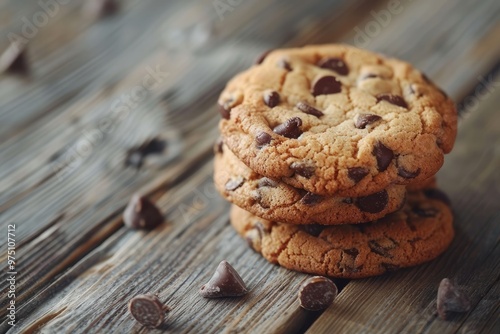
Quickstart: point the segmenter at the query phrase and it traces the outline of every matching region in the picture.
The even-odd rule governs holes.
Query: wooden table
[[[16,327],[7,325],[8,281],[1,279],[0,333],[114,333],[149,332],[129,316],[126,305],[131,296],[141,293],[155,293],[173,309],[163,328],[152,332],[228,333],[500,333],[500,172],[500,79],[498,75],[500,48],[500,2],[496,0],[350,1],[252,1],[202,0],[194,1],[124,0],[117,15],[96,21],[81,17],[82,0],[64,3],[28,41],[31,75],[27,78],[4,75],[0,77],[0,212],[2,269],[7,267],[7,226],[15,223],[16,259]],[[217,96],[230,76],[249,66],[257,55],[268,48],[343,41],[411,61],[447,91],[459,104],[461,115],[457,143],[438,176],[440,186],[450,195],[456,217],[457,237],[447,252],[431,263],[371,279],[338,282],[343,288],[334,305],[322,313],[308,313],[297,306],[296,293],[305,276],[270,264],[248,248],[228,224],[228,204],[217,195],[212,184],[212,144],[217,135]],[[225,258],[234,265],[252,290],[245,298],[229,300],[208,300],[198,297],[198,288],[209,279],[218,263]],[[124,227],[120,216],[129,198],[137,190],[152,197],[165,214],[165,224],[150,232],[133,231]],[[443,277],[452,277],[469,292],[474,310],[445,322],[434,315],[437,286]],[[21,35],[25,19],[32,22],[42,9],[36,1],[0,1],[0,31],[3,38],[11,31]],[[125,166],[127,151],[156,136],[166,142],[164,153],[148,156],[140,169]],[[0,50],[7,48],[7,38],[1,39]],[[151,83],[145,90],[144,79]]]

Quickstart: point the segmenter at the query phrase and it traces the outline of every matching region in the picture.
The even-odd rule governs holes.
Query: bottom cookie
[[[360,278],[374,276],[400,268],[413,266],[432,260],[446,250],[454,236],[452,211],[448,204],[446,195],[437,189],[409,193],[407,202],[402,209],[374,222],[362,224],[332,226],[310,225],[292,225],[264,220],[234,205],[231,210],[231,223],[238,233],[243,236],[254,250],[260,253],[269,261],[290,269],[308,273],[343,278]]]

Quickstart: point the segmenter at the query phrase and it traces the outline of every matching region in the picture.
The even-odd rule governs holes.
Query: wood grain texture
[[[380,11],[388,8],[385,1],[264,1],[244,2],[220,20],[210,0],[192,2],[150,0],[146,1],[128,0],[117,17],[94,23],[81,21],[78,5],[70,6],[33,40],[29,55],[33,59],[34,73],[29,81],[3,76],[0,80],[0,228],[11,222],[18,222],[18,270],[21,274],[18,281],[19,325],[13,332],[103,332],[145,332],[126,314],[126,300],[137,293],[156,292],[175,309],[164,330],[175,332],[302,332],[316,317],[299,308],[295,301],[296,288],[304,276],[270,265],[248,249],[227,224],[227,205],[216,196],[211,182],[211,145],[217,134],[217,112],[214,106],[218,93],[230,77],[250,64],[257,54],[269,48],[339,41],[353,42],[354,29],[374,20],[370,10]],[[367,47],[412,61],[456,98],[461,99],[498,60],[500,53],[498,42],[500,5],[492,0],[473,4],[464,0],[403,1],[403,11],[391,18],[390,24],[372,39]],[[156,65],[168,74],[161,84],[147,93],[124,119],[111,118],[115,126],[104,134],[63,178],[58,172],[60,162],[71,161],[71,154],[110,114],[112,107],[137,86]],[[227,258],[249,283],[253,293],[242,300],[214,302],[198,298],[195,290],[209,278],[219,261]],[[135,190],[150,194],[165,212],[167,223],[159,229],[147,234],[125,230],[119,217],[128,199]],[[486,297],[476,300],[478,306],[464,325],[445,330],[473,328],[495,329],[498,323],[495,313],[498,285],[493,285],[487,272],[488,283],[480,287]],[[156,135],[167,140],[165,154],[149,157],[140,171],[123,167],[126,150]],[[379,289],[411,287],[415,280],[405,271],[381,280]],[[445,190],[459,191],[457,179],[466,184],[463,167],[469,157],[465,151]],[[491,185],[494,165],[485,162],[485,169],[475,166],[481,177],[474,195],[484,194],[483,184]],[[410,313],[430,295],[427,291],[407,306]],[[498,217],[465,215],[479,219],[488,228]],[[439,275],[449,263],[439,260],[431,265]],[[461,204],[469,209],[488,208],[491,203],[482,200],[479,207],[468,206],[463,199]],[[361,281],[348,284],[345,291],[359,292]],[[492,244],[490,240],[486,248],[470,248],[487,256]],[[0,25],[1,32],[16,28],[18,17],[8,26]],[[498,264],[492,254],[484,264],[495,268]],[[467,139],[477,150],[486,144],[474,139]],[[57,34],[50,33],[62,24],[69,28]],[[369,320],[378,310],[370,309],[364,316]],[[2,298],[0,312],[3,318],[6,301]],[[408,324],[400,328],[418,328],[422,325]],[[351,302],[345,312],[355,311]],[[4,261],[4,247],[2,243],[0,257]],[[486,127],[494,125],[483,118]],[[8,329],[4,321],[0,331]]]
[[[335,304],[322,314],[307,333],[320,333],[328,331],[348,333],[494,333],[499,331],[498,312],[500,305],[500,294],[498,288],[500,276],[500,204],[498,200],[500,196],[500,178],[497,171],[500,161],[500,152],[496,143],[500,142],[500,135],[496,124],[500,124],[500,116],[495,108],[500,102],[500,94],[491,94],[480,102],[479,108],[462,123],[454,150],[447,158],[445,165],[438,174],[438,185],[449,194],[452,202],[455,217],[456,237],[450,248],[436,260],[425,265],[376,278],[350,282],[338,297]],[[440,280],[445,277],[452,278],[466,290],[472,301],[473,309],[469,314],[458,315],[450,321],[444,321],[438,318],[435,313],[436,308],[435,301]]]

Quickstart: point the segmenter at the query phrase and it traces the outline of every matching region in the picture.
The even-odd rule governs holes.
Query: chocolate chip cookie
[[[272,222],[259,218],[233,204],[231,215],[231,223],[255,251],[259,252],[269,261],[280,265],[286,268],[308,273],[343,278],[359,278],[378,275],[404,267],[413,266],[433,259],[442,253],[450,244],[454,236],[452,213],[445,195],[437,189],[409,193],[408,200],[404,207],[400,210],[372,223],[349,225],[330,226],[312,225],[302,226]]]
[[[219,126],[227,145],[236,156],[258,174],[275,179],[316,194],[342,196],[364,196],[382,191],[392,184],[420,183],[434,175],[443,164],[443,155],[451,150],[456,136],[457,116],[454,103],[422,73],[407,63],[346,45],[325,45],[272,51],[262,61],[229,82],[219,99],[219,106],[223,118]]]
[[[285,183],[273,180],[255,173],[242,162],[225,146],[217,146],[214,169],[214,177],[216,188],[227,200],[262,218],[270,220],[293,224],[351,224],[371,221],[382,217],[401,208],[405,201],[406,193],[405,185],[391,185],[386,189],[371,195],[360,197],[337,197],[317,195],[291,186]]]

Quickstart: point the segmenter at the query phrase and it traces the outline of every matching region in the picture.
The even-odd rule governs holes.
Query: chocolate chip
[[[277,186],[278,184],[279,183],[275,181],[266,177],[262,177],[258,182],[258,186],[259,188],[264,187],[271,187],[273,188]]]
[[[128,309],[131,314],[138,322],[147,327],[154,328],[158,328],[163,322],[165,317],[165,313],[168,313],[171,309],[160,301],[157,296],[153,295],[144,294],[133,297],[128,303]]]
[[[108,16],[113,14],[117,12],[119,8],[118,4],[116,0],[90,0],[85,2],[84,12],[87,17],[92,18],[96,18]]]
[[[219,108],[219,112],[224,119],[230,119],[230,109],[231,111],[230,105],[232,101],[229,101],[222,104],[218,103]]]
[[[306,225],[301,225],[302,230],[307,233],[311,235],[316,237],[319,236],[324,229],[325,227],[324,225],[314,224],[308,224]]]
[[[451,202],[448,196],[442,191],[438,189],[434,188],[429,188],[431,189],[425,189],[424,192],[425,196],[432,199],[439,200],[446,204],[446,205],[451,206]]]
[[[239,176],[237,177],[235,177],[228,180],[225,185],[225,189],[229,191],[233,191],[240,187],[244,183],[245,179],[243,177]]]
[[[381,191],[364,197],[359,197],[356,201],[356,205],[361,211],[371,213],[376,213],[380,212],[385,209],[388,203],[388,195],[386,189]]]
[[[262,252],[261,251],[262,237],[262,235],[258,228],[254,227],[246,232],[245,235],[245,239],[247,242],[250,248],[251,248],[258,253]]]
[[[333,94],[341,92],[341,83],[333,76],[324,76],[314,81],[311,90],[311,92],[314,96],[323,95]]]
[[[384,257],[391,258],[392,258],[392,255],[388,252],[391,250],[395,248],[396,248],[397,244],[394,240],[387,238],[381,238],[383,239],[374,240],[370,240],[369,242],[369,246],[371,250],[375,253]]]
[[[413,172],[408,171],[402,167],[398,167],[398,175],[402,177],[407,179],[411,179],[417,177],[420,173],[420,168]]]
[[[471,308],[471,304],[469,298],[465,294],[465,293],[456,287],[453,281],[445,277],[440,283],[438,290],[437,297],[437,311],[440,317],[444,320],[449,320],[449,319],[453,313],[461,313],[468,312]]]
[[[138,229],[152,229],[159,225],[163,222],[163,217],[160,211],[153,202],[152,202],[145,197],[143,197],[138,194],[134,194],[128,204],[123,214],[123,220],[125,225],[131,228]]]
[[[292,71],[292,68],[290,64],[287,60],[283,59],[280,59],[277,63],[278,67],[282,68],[288,71]]]
[[[218,138],[214,144],[214,153],[217,154],[222,154],[223,152],[223,139],[222,137],[218,137]]]
[[[308,104],[307,103],[302,101],[302,102],[297,103],[296,107],[301,111],[307,114],[309,114],[318,117],[318,118],[324,115],[324,113]]]
[[[302,162],[294,162],[290,165],[290,169],[296,173],[297,174],[306,178],[309,178],[313,176],[315,171],[315,166],[308,163]]]
[[[19,43],[11,43],[7,49],[0,57],[0,74],[4,72],[15,74],[26,75],[29,70],[25,47]]]
[[[354,122],[356,128],[361,129],[365,129],[366,126],[375,122],[381,119],[382,117],[377,115],[371,114],[358,114],[358,115]]]
[[[440,212],[436,209],[434,208],[427,208],[417,207],[413,207],[412,209],[415,214],[422,217],[434,217]]]
[[[224,260],[219,265],[209,282],[202,286],[198,293],[205,298],[211,298],[234,297],[241,296],[247,293],[248,291],[244,282],[236,271],[228,262]]]
[[[356,257],[359,255],[359,250],[355,248],[350,248],[352,249],[347,249],[343,250],[343,252],[355,258]]]
[[[407,103],[405,101],[401,96],[392,94],[380,94],[376,96],[377,100],[377,102],[384,101],[386,101],[390,103],[407,109],[408,107]]]
[[[286,122],[274,127],[273,131],[278,134],[288,138],[296,139],[297,138],[303,133],[300,127],[302,126],[302,120],[298,117],[289,118]]]
[[[333,302],[337,295],[338,291],[337,287],[330,279],[320,276],[315,276],[306,280],[301,286],[298,295],[298,299],[301,307],[307,310],[314,311],[319,311],[328,308]]]
[[[255,139],[258,145],[258,147],[261,147],[270,143],[272,139],[272,136],[269,134],[265,132],[260,132],[256,137],[256,139]]]
[[[164,150],[166,146],[166,142],[163,140],[157,138],[153,138],[144,142],[144,143],[137,147],[132,148],[128,150],[126,155],[125,162],[125,166],[129,167],[133,167],[138,169],[141,168],[145,159],[148,155],[157,154],[161,154]]]
[[[302,197],[301,202],[302,203],[306,205],[314,205],[319,203],[323,200],[323,196],[309,192],[308,192]]]
[[[393,151],[384,145],[380,142],[377,142],[374,147],[372,153],[376,158],[377,162],[377,167],[378,171],[382,172],[386,170],[390,164],[394,156],[394,155]]]
[[[400,266],[388,263],[383,263],[382,261],[381,265],[385,270],[387,272],[392,272],[397,270],[401,267]]]
[[[363,178],[369,174],[369,170],[365,168],[361,167],[351,167],[353,168],[348,168],[348,177],[356,183],[360,182]]]
[[[317,66],[334,71],[341,75],[345,76],[349,73],[349,69],[345,62],[342,59],[338,58],[323,58],[318,62]]]
[[[256,64],[261,64],[265,59],[273,50],[274,49],[270,49],[265,51],[256,58],[255,63]]]
[[[263,99],[266,105],[272,108],[276,106],[280,103],[280,95],[275,91],[270,90],[266,90],[263,94]]]

